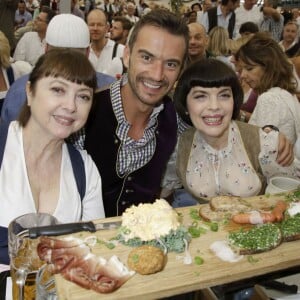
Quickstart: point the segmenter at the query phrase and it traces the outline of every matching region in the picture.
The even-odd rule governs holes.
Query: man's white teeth
[[[160,85],[155,85],[151,84],[148,82],[144,82],[144,85],[148,87],[153,89],[157,89],[160,88]]]

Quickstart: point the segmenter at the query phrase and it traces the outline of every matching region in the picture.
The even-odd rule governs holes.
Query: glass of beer
[[[35,299],[36,291],[36,275],[38,271],[42,266],[44,262],[40,260],[37,251],[37,246],[39,242],[39,239],[29,239],[26,229],[34,227],[58,224],[57,220],[54,216],[44,213],[30,213],[21,216],[15,219],[9,224],[8,231],[8,246],[9,250],[11,274],[13,289],[13,300],[21,300],[25,299],[28,300]]]

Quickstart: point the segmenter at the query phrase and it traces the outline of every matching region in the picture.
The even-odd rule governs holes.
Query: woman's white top
[[[19,216],[28,213],[37,212],[29,183],[24,154],[22,129],[17,121],[13,121],[9,127],[5,149],[2,164],[0,171],[0,195],[1,199],[0,220],[0,226],[8,227],[10,221]],[[96,219],[105,217],[102,196],[101,179],[98,171],[90,156],[84,151],[80,151],[82,157],[84,162],[86,177],[86,193],[82,201],[79,194],[76,183],[68,150],[66,144],[63,144],[62,153],[60,184],[60,191],[57,206],[53,214],[62,223]]]
[[[254,110],[248,123],[262,127],[265,125],[273,125],[279,128],[280,132],[281,132],[294,144],[297,138],[297,131],[299,135],[300,129],[300,104],[296,96],[291,94],[287,91],[281,88],[277,87],[273,87],[266,92],[262,94],[258,97],[256,105]]]

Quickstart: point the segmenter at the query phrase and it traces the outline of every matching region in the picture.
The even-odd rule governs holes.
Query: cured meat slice
[[[112,256],[108,261],[91,253],[90,249],[82,240],[78,239],[60,240],[60,239],[45,237],[41,237],[40,242],[37,247],[37,251],[40,258],[50,264],[52,273],[55,274],[59,273],[66,279],[79,285],[84,288],[93,290],[102,293],[109,293],[114,291],[127,281],[136,272],[132,271],[129,271],[126,267],[116,256]]]

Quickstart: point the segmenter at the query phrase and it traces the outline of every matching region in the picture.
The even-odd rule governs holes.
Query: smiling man
[[[185,62],[188,46],[188,26],[174,14],[165,10],[154,10],[142,18],[135,26],[124,52],[124,63],[128,70],[128,76],[124,75],[120,80],[112,84],[109,89],[95,94],[95,106],[89,118],[86,129],[85,148],[95,161],[102,178],[103,195],[106,217],[120,215],[125,209],[133,204],[152,202],[158,197],[160,189],[160,182],[168,160],[176,144],[177,138],[177,122],[175,109],[171,100],[167,95],[172,88],[180,73]]]
[[[209,56],[206,50],[208,45],[208,37],[206,33],[205,28],[202,24],[196,23],[190,23],[192,24],[188,24],[189,32],[189,38],[188,59],[188,63],[191,63],[198,60]]]

